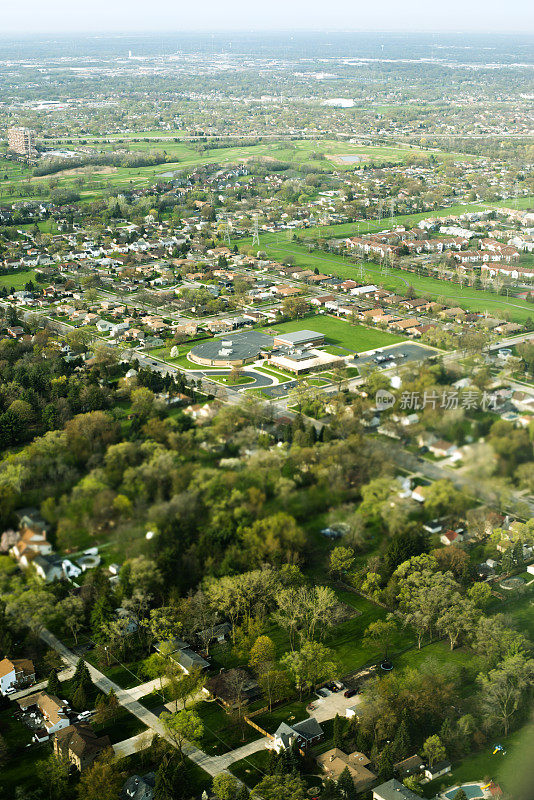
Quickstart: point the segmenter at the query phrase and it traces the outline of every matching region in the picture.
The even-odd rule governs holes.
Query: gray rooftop
[[[324,334],[314,331],[305,329],[297,331],[278,334],[275,338],[294,345],[303,344],[310,341],[315,341],[319,339],[325,339]]]
[[[284,722],[280,724],[275,733],[275,737],[280,738],[285,748],[289,748],[294,738],[299,737],[307,742],[317,737],[324,735],[324,731],[315,718],[309,718],[290,726]]]
[[[393,779],[376,787],[373,791],[373,800],[420,800],[418,795],[408,788],[402,783],[395,779]]]
[[[226,359],[234,361],[247,359],[257,357],[262,349],[267,348],[271,348],[273,344],[273,337],[262,333],[258,331],[248,331],[212,339],[201,343],[192,348],[192,353],[204,359],[218,360],[222,360]],[[221,354],[221,351],[229,351],[227,355]],[[228,348],[224,345],[228,341]]]
[[[194,667],[201,669],[209,668],[209,663],[201,656],[192,650],[188,648],[178,651],[174,656],[174,658],[184,669],[189,670]]]

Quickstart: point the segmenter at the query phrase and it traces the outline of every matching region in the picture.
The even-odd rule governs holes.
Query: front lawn
[[[314,695],[307,695],[301,700],[295,700],[276,707],[270,713],[268,711],[253,718],[256,724],[269,733],[273,733],[282,722],[291,723],[298,722],[309,717],[306,707],[314,699]]]
[[[235,776],[250,788],[252,788],[260,782],[267,772],[269,752],[265,749],[252,754],[245,758],[232,764],[229,769]]]
[[[121,708],[114,719],[108,722],[102,723],[93,723],[93,727],[100,736],[108,735],[113,744],[132,737],[142,732],[148,728],[135,716],[125,709]]]
[[[94,652],[90,652],[84,655],[86,661],[90,663],[105,674],[109,679],[124,689],[129,689],[142,683],[146,680],[142,672],[143,659],[131,662],[127,664],[113,664],[110,666],[103,665],[98,661]]]
[[[218,703],[204,701],[195,705],[195,710],[202,720],[204,727],[204,733],[200,743],[201,749],[211,755],[217,755],[228,752],[256,739],[261,737],[261,734],[246,723],[241,724],[236,722],[236,718],[224,710]]]

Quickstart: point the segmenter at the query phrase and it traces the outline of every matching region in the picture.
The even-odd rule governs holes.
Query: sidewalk
[[[114,754],[119,758],[123,758],[129,756],[146,749],[152,744],[153,734],[151,731],[147,730],[140,733],[128,739],[126,739],[113,745]]]
[[[167,735],[157,716],[147,709],[135,699],[130,690],[125,690],[109,679],[94,666],[86,662],[90,674],[94,684],[106,694],[113,688],[120,705],[136,717],[147,727],[174,746],[172,739]],[[227,767],[220,760],[230,758],[228,764],[245,756],[240,754],[248,745],[224,756],[212,757],[193,745],[187,744],[184,748],[184,754],[213,777],[223,771]],[[54,635],[46,629],[42,629],[40,636],[47,644],[58,652],[70,667],[75,667],[80,659],[73,653]],[[239,754],[233,759],[233,754]],[[253,748],[250,752],[257,752]],[[258,745],[255,741],[252,745]]]

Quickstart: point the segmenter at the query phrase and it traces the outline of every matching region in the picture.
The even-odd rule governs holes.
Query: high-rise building
[[[8,150],[27,158],[31,158],[35,157],[37,153],[36,146],[36,135],[34,130],[22,127],[12,127],[8,129]]]

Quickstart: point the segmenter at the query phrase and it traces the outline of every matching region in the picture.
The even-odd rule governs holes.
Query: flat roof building
[[[199,364],[220,367],[227,367],[240,366],[257,360],[262,351],[270,349],[273,345],[273,337],[256,331],[248,331],[227,336],[223,338],[215,338],[201,343],[192,348],[190,355],[191,360]]]
[[[279,334],[274,337],[274,344],[275,346],[297,347],[305,345],[314,345],[316,346],[324,343],[325,339],[324,334],[315,331],[307,330],[301,330],[297,331]]]
[[[344,365],[343,359],[336,355],[333,355],[320,350],[310,349],[301,350],[297,349],[293,350],[281,351],[272,354],[269,359],[269,364],[297,375],[325,370]]]

